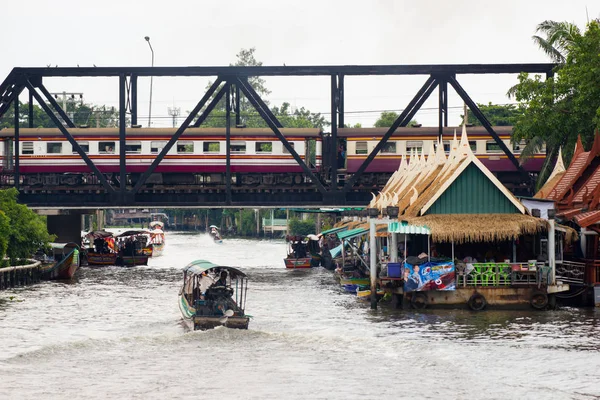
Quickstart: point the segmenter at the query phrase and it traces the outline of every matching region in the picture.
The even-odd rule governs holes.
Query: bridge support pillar
[[[48,232],[57,236],[55,240],[57,242],[63,243],[68,242],[73,242],[79,244],[81,243],[81,214],[69,214],[65,215],[51,215],[47,216],[47,224]]]

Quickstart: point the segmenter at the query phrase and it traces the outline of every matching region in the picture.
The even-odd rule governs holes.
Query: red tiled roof
[[[596,223],[600,222],[600,210],[596,210],[592,211],[584,212],[582,213],[574,216],[574,219],[577,224],[581,227],[587,227],[595,223]]]
[[[562,200],[570,188],[572,188],[575,182],[587,165],[589,152],[584,152],[577,155],[576,159],[572,161],[570,165],[561,179],[548,196],[547,199],[557,201]]]
[[[590,198],[592,193],[597,190],[600,183],[600,168],[597,168],[592,174],[582,187],[578,190],[573,199],[574,202],[579,203],[583,202],[584,195]]]

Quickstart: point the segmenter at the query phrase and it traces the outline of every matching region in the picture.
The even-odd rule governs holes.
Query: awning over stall
[[[430,235],[431,233],[430,229],[426,226],[412,225],[405,221],[399,222],[390,222],[388,225],[388,232],[390,233],[413,234],[417,234]]]
[[[346,231],[337,232],[337,235],[340,240],[348,240],[353,238],[359,236],[369,233],[369,229],[365,228],[355,228],[357,229],[353,229]]]
[[[348,229],[348,227],[347,226],[343,226],[341,227],[335,227],[324,231],[320,233],[322,235],[326,235],[335,233],[343,231]]]

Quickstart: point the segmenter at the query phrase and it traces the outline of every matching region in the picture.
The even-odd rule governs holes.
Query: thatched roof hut
[[[438,150],[429,152],[429,158],[421,157],[411,158],[411,163],[401,162],[399,170],[392,177],[378,196],[373,199],[369,206],[381,209],[391,206],[399,207],[398,219],[406,221],[412,225],[428,227],[433,240],[439,242],[478,242],[515,239],[524,234],[533,234],[547,229],[547,222],[527,214],[526,208],[485,166],[473,153],[470,147],[464,125],[460,142],[454,137],[448,157],[445,155],[442,143],[438,143]]]

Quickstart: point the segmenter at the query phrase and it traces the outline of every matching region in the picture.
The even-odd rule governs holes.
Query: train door
[[[13,156],[12,158],[13,150],[13,141],[9,138],[4,138],[0,144],[0,170],[5,169],[12,169],[13,165]]]

